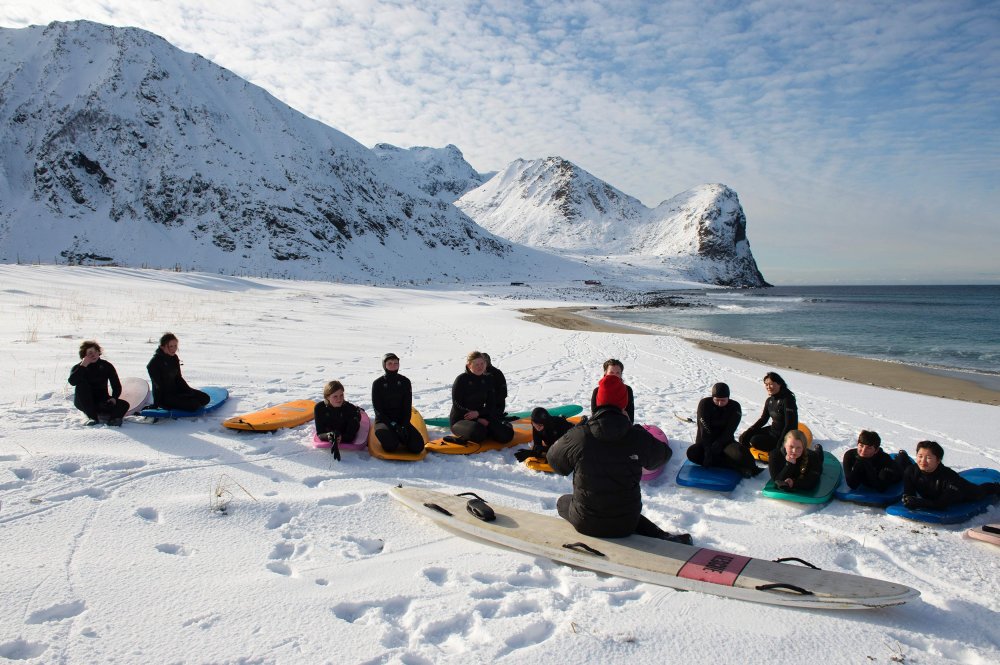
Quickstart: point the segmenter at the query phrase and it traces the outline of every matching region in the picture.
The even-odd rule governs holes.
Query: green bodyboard
[[[824,451],[823,471],[819,482],[813,490],[806,492],[790,491],[778,489],[773,480],[769,480],[761,492],[764,497],[808,504],[819,504],[829,502],[842,479],[842,470],[841,463],[830,453]]]
[[[583,406],[570,404],[551,408],[546,407],[549,413],[554,416],[570,417],[578,414],[583,411]],[[440,427],[450,427],[450,422],[448,417],[442,418],[429,418],[424,420],[427,426]],[[508,421],[521,419],[530,417],[531,411],[523,411],[508,413],[506,417]]]

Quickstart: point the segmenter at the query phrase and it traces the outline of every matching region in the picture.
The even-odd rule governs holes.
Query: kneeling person
[[[691,544],[689,534],[669,535],[641,514],[642,506],[640,483],[643,467],[654,468],[666,463],[669,449],[640,426],[634,426],[625,411],[628,404],[628,393],[619,376],[606,375],[600,381],[596,396],[598,408],[586,423],[569,431],[548,449],[547,460],[555,472],[565,476],[573,472],[573,494],[561,496],[556,503],[559,515],[571,523],[578,532],[591,536],[609,538],[624,537],[635,534]]]

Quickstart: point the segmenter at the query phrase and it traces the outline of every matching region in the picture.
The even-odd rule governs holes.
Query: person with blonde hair
[[[481,352],[473,351],[466,357],[466,370],[455,378],[452,388],[452,405],[449,417],[452,433],[464,441],[480,442],[490,439],[499,443],[508,443],[514,438],[514,428],[504,420],[502,410],[497,399],[493,377],[486,373],[487,361]]]
[[[345,400],[345,392],[343,384],[339,381],[333,380],[326,384],[323,391],[324,401],[317,402],[314,409],[314,417],[317,435],[320,440],[331,443],[331,451],[336,461],[340,460],[339,444],[345,441],[352,441],[359,431],[361,419],[361,410],[356,406]]]
[[[805,491],[814,489],[821,479],[824,457],[822,451],[809,448],[804,432],[796,429],[787,432],[780,447],[772,452],[769,458],[769,468],[770,476],[778,488],[795,491]]]

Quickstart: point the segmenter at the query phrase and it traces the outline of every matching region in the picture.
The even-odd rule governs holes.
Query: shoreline
[[[772,344],[720,342],[682,337],[702,350],[757,363],[771,367],[789,369],[830,378],[917,394],[995,406],[1000,406],[1000,392],[978,384],[974,381],[954,376],[943,370],[937,371],[891,362]],[[631,334],[658,334],[648,331],[610,323],[580,315],[581,307],[523,309],[527,320],[559,329]]]

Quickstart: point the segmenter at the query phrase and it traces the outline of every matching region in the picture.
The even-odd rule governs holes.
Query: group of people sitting
[[[559,497],[556,511],[581,533],[598,537],[625,537],[632,533],[690,544],[689,534],[668,534],[642,515],[640,481],[643,468],[654,469],[668,462],[673,451],[634,422],[635,404],[633,390],[623,381],[624,363],[612,358],[603,364],[603,374],[591,397],[591,414],[576,424],[539,406],[531,412],[532,448],[515,453],[519,461],[531,456],[546,460],[556,474],[573,475],[573,493]],[[736,438],[742,415],[741,404],[731,399],[729,385],[717,382],[697,406],[696,439],[686,452],[689,461],[707,467],[720,466],[735,469],[748,478],[761,473],[751,449],[768,452],[768,470],[776,485],[790,491],[807,491],[816,487],[822,474],[823,454],[820,446],[811,446],[799,427],[796,398],[780,375],[769,371],[762,380],[768,395],[759,419]],[[918,442],[915,463],[902,449],[893,457],[882,451],[879,434],[865,430],[842,460],[846,481],[853,489],[865,485],[880,491],[903,479],[903,503],[910,508],[942,508],[954,503],[1000,494],[1000,483],[975,485],[941,463],[945,451],[935,441]],[[505,417],[506,379],[487,354],[475,350],[466,357],[465,371],[454,379],[449,420],[453,436],[460,441],[510,443],[515,432]],[[400,358],[392,352],[382,356],[383,374],[372,383],[373,433],[384,450],[419,453],[424,445],[422,434],[412,425],[412,387],[408,378],[399,373]],[[88,340],[80,344],[80,362],[72,368],[68,382],[76,387],[74,405],[88,416],[88,426],[102,421],[119,426],[131,406],[120,397],[123,388],[113,365],[101,358],[102,350],[96,341]],[[193,411],[210,402],[208,394],[189,387],[181,375],[177,336],[165,332],[147,367],[156,407]],[[314,406],[317,437],[330,443],[336,460],[340,459],[339,444],[356,438],[361,424],[361,409],[346,400],[343,383],[334,380],[324,386],[323,399]]]
[[[92,426],[104,422],[111,426],[121,426],[125,415],[130,411],[131,404],[121,398],[123,388],[116,370],[112,364],[102,358],[103,350],[95,340],[84,340],[79,347],[80,362],[72,366],[68,381],[75,388],[74,405],[87,416],[86,426]],[[193,411],[206,405],[210,400],[210,395],[189,386],[183,378],[177,353],[179,344],[176,336],[169,332],[162,335],[153,356],[147,365],[147,371],[150,377],[154,406],[167,409]]]

